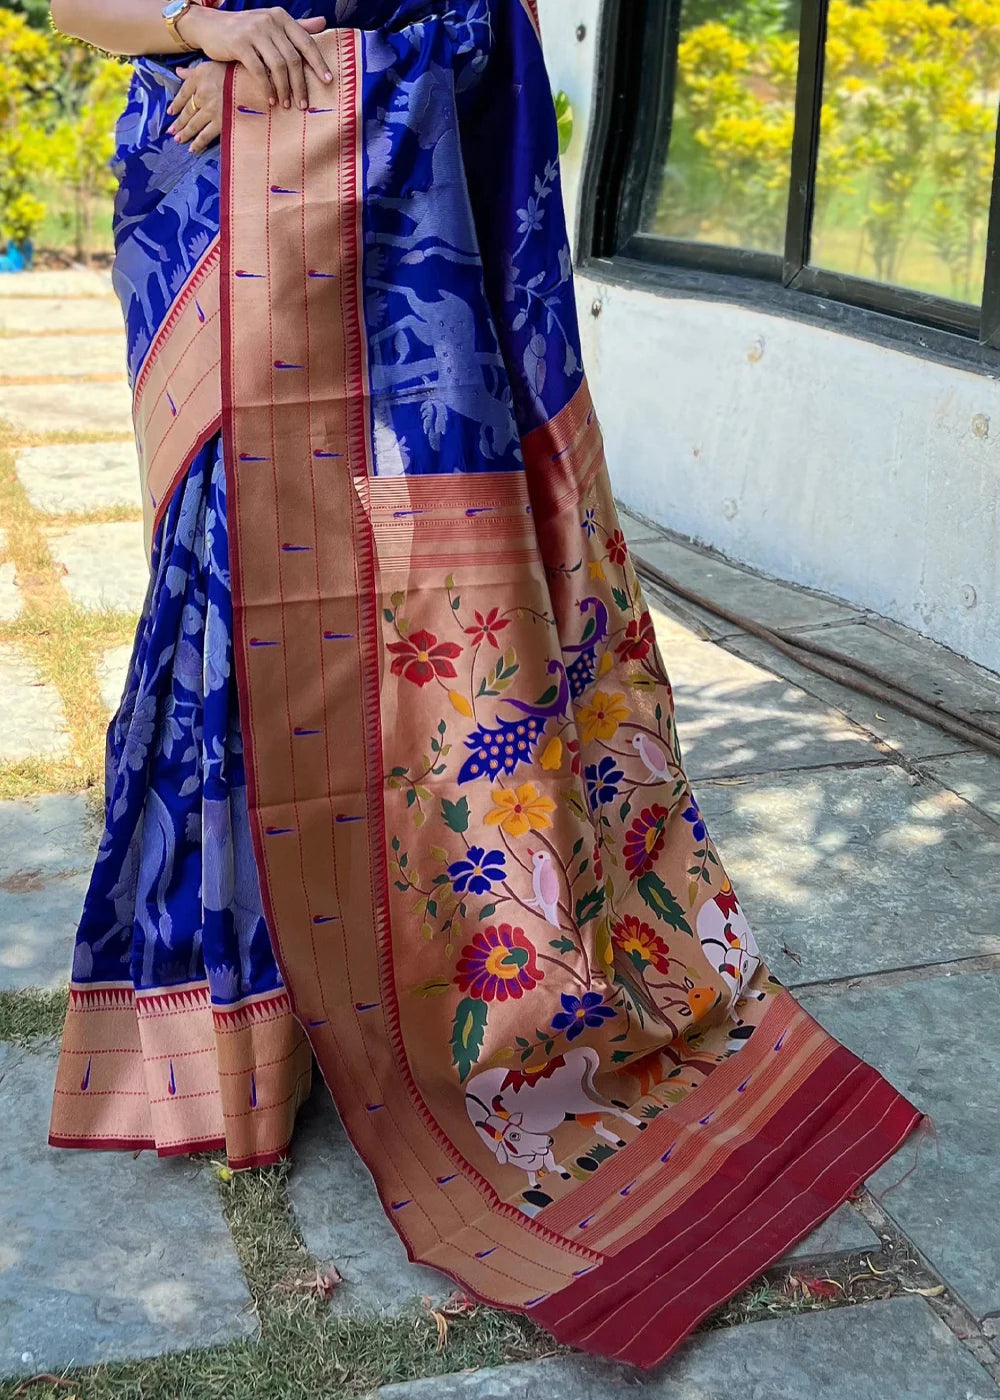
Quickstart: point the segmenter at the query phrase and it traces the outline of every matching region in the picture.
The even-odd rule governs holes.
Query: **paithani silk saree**
[[[767,971],[684,772],[668,676],[613,503],[599,425],[581,365],[553,112],[532,0],[329,0],[323,46],[336,82],[312,84],[309,111],[271,109],[241,69],[229,72],[222,149],[194,158],[164,135],[176,77],[169,61],[140,60],[119,130],[115,281],[125,311],[152,576],[124,695],[108,732],[105,830],[79,930],[51,1127],[53,1145],[225,1151],[235,1167],[283,1158],[316,1061],[410,1257],[448,1272],[475,1297],[529,1314],[567,1343],[645,1366],[661,1360],[708,1313],[802,1238],[902,1143],[921,1117],[892,1087],[822,1030]]]

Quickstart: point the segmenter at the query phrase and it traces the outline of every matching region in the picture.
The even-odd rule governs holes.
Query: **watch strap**
[[[178,22],[191,10],[194,0],[189,0],[188,4],[176,14],[164,14],[164,19],[166,24],[178,45],[188,52],[197,52],[196,47],[187,42],[180,33],[178,27]]]

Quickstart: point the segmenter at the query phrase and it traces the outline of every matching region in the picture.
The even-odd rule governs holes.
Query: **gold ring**
[[[198,105],[194,96],[189,99],[189,104],[191,108],[192,112],[196,114],[200,109]]]

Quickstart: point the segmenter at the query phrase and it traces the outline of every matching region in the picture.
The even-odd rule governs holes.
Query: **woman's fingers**
[[[174,139],[180,144],[190,144],[211,124],[215,121],[217,115],[205,109],[192,110],[189,106],[183,115],[178,121]]]
[[[275,37],[275,45],[284,60],[290,87],[291,103],[304,110],[308,105],[304,64],[300,53],[284,32]]]
[[[257,42],[256,49],[268,72],[272,91],[277,102],[283,106],[291,106],[291,91],[287,64],[270,35],[264,35]]]
[[[177,116],[194,95],[196,90],[196,84],[189,78],[184,81],[176,94],[165,110],[172,116]]]
[[[312,36],[326,28],[326,21],[321,19],[293,21],[287,31],[289,38],[303,58],[305,62],[322,81],[331,82],[333,77],[327,62]]]
[[[192,153],[199,154],[214,142],[221,136],[222,128],[221,118],[212,118],[201,130],[190,145]]]
[[[273,106],[277,99],[269,71],[263,60],[254,48],[249,48],[239,55],[239,60],[256,82],[259,89]]]

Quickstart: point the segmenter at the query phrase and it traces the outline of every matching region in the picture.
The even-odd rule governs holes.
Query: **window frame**
[[[585,176],[581,223],[581,268],[606,279],[671,292],[753,304],[801,319],[816,320],[882,343],[904,344],[915,352],[994,374],[1000,373],[1000,120],[987,237],[986,269],[981,306],[831,271],[810,263],[822,105],[823,80],[830,0],[803,0],[786,232],[783,254],[671,238],[640,230],[642,200],[655,162],[665,160],[669,144],[676,56],[683,0],[604,0],[595,119]]]

